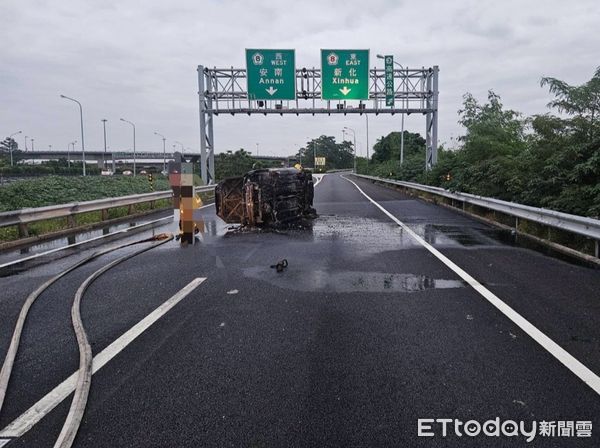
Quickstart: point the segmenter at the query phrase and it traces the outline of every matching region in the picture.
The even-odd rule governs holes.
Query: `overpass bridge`
[[[0,416],[0,446],[51,447],[64,426],[76,390],[80,357],[71,322],[75,298],[85,279],[112,263],[119,263],[92,282],[82,298],[80,310],[91,348],[91,388],[74,447],[144,446],[404,446],[408,447],[521,446],[600,447],[600,271],[592,265],[536,246],[523,236],[523,218],[515,219],[513,228],[491,224],[492,212],[484,220],[467,214],[471,207],[483,207],[481,196],[459,206],[460,196],[446,191],[448,208],[415,196],[347,173],[326,174],[315,186],[315,207],[319,216],[311,224],[281,232],[257,232],[224,224],[209,203],[199,211],[205,226],[197,244],[185,248],[173,240],[147,251],[153,241],[125,247],[82,264],[85,258],[116,244],[134,243],[164,232],[179,231],[170,211],[139,228],[129,223],[90,235],[60,252],[56,242],[30,250],[30,260],[20,262],[25,253],[0,254],[0,362],[6,357],[16,322],[26,299],[42,282],[61,274],[30,309]],[[559,214],[528,209],[530,219],[560,219]],[[567,223],[564,217],[553,224],[564,229],[579,222],[596,229],[598,220]],[[504,218],[528,208],[504,203]],[[486,423],[499,426],[497,435],[488,436],[480,429]],[[281,273],[271,267],[284,258],[289,263]],[[82,263],[75,271],[65,271],[76,263]]]
[[[127,163],[132,162],[135,154],[131,151],[105,151],[85,150],[85,158],[87,163],[96,163],[101,167],[104,160],[107,164]],[[33,161],[37,160],[41,161],[65,159],[73,161],[81,161],[84,154],[80,151],[50,150],[35,150],[21,153],[24,159]],[[143,166],[150,166],[163,167],[163,161],[172,160],[174,156],[173,152],[136,151],[135,155],[136,161],[141,162]],[[297,162],[296,156],[264,155],[251,155],[250,157],[259,161],[276,162],[280,162],[286,166],[291,166]],[[199,157],[199,154],[194,152],[184,152],[183,155],[188,160],[193,157]]]

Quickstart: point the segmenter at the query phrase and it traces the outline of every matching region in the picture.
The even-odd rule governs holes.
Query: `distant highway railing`
[[[79,214],[100,211],[102,214],[102,219],[106,220],[108,216],[108,210],[120,207],[129,207],[129,215],[131,212],[131,207],[137,204],[150,203],[152,210],[156,201],[172,198],[172,190],[167,190],[119,197],[115,197],[82,202],[76,202],[72,203],[32,208],[28,208],[0,213],[0,228],[12,226],[18,226],[18,230],[19,238],[25,238],[29,236],[28,225],[32,223],[66,217],[69,222],[69,227],[75,227],[75,222],[74,217]],[[214,186],[195,187],[196,193],[203,193],[214,191]]]
[[[511,227],[517,232],[553,245],[557,245],[562,249],[599,257],[600,227],[600,220],[592,218],[579,216],[542,208],[538,208],[511,202],[465,193],[448,191],[443,188],[364,175],[354,174],[358,177],[401,188],[407,193],[419,196],[429,200],[456,208],[502,225]]]

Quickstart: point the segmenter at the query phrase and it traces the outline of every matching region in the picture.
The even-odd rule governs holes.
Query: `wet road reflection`
[[[311,270],[298,266],[280,273],[276,273],[268,267],[258,266],[243,269],[243,276],[250,278],[266,281],[273,285],[281,288],[302,291],[321,291],[345,293],[356,292],[393,293],[402,292],[409,293],[433,289],[448,289],[466,287],[466,283],[461,280],[445,279],[437,279],[423,275],[377,272],[345,271]]]

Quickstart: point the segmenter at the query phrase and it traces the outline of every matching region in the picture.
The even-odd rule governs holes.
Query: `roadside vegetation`
[[[0,188],[0,212],[30,207],[36,207],[92,200],[110,197],[116,197],[151,192],[152,190],[146,175],[138,175],[137,177],[115,176],[104,177],[100,176],[47,176],[17,181]],[[159,175],[154,175],[154,190],[157,191],[170,189],[167,178]]]
[[[215,177],[217,181],[219,181],[229,177],[241,176],[251,170],[256,169],[281,167],[281,163],[276,161],[257,160],[252,158],[252,154],[242,148],[236,151],[228,151],[221,153],[215,155]]]
[[[379,176],[440,186],[450,190],[466,192],[596,218],[600,215],[600,125],[598,120],[600,111],[600,67],[590,81],[576,87],[556,78],[542,78],[541,86],[548,89],[553,98],[547,106],[559,115],[549,113],[526,117],[517,111],[504,109],[499,95],[490,90],[484,104],[468,93],[464,95],[463,108],[458,111],[459,123],[465,127],[465,134],[459,138],[455,148],[439,148],[438,163],[429,173],[424,168],[424,156],[425,140],[418,134],[405,131],[404,163],[400,166],[400,132],[394,132],[380,138],[374,146],[372,160],[361,159],[358,172]]]

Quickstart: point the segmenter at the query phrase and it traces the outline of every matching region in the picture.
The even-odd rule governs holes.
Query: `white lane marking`
[[[465,281],[494,306],[565,366],[600,395],[600,377],[593,372],[564,349],[538,329],[532,324],[461,268],[424,240],[411,229],[365,193],[355,182],[342,176],[341,177],[350,182],[371,202],[436,257]]]
[[[322,180],[325,177],[326,173],[325,173],[321,175],[317,177],[318,176],[314,176],[317,178],[317,182],[314,183],[313,188],[317,186]]]
[[[93,358],[92,374],[97,372],[128,345],[201,284],[205,281],[206,277],[197,277],[187,285],[126,332]],[[77,372],[75,372],[7,426],[0,433],[0,437],[21,437],[74,391],[77,379]]]

